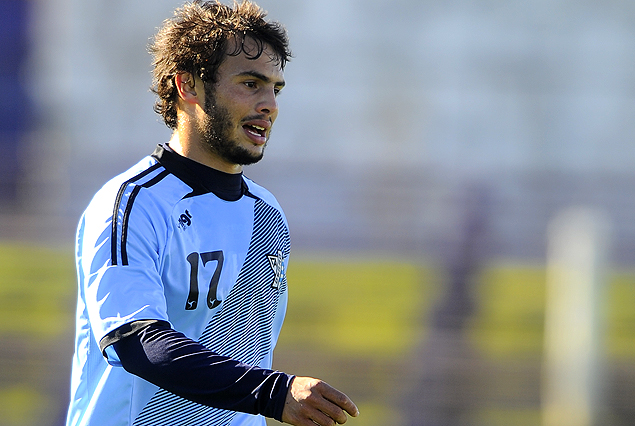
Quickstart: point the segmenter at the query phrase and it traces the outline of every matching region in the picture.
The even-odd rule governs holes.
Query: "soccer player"
[[[176,10],[173,18],[166,21],[149,47],[154,59],[154,90],[159,98],[154,108],[173,131],[171,139],[127,171],[106,183],[91,200],[78,225],[76,255],[79,289],[68,426],[92,426],[265,425],[264,415],[295,425],[333,425],[359,413],[356,406],[347,396],[318,379],[291,375],[271,369],[273,350],[283,322],[287,299],[286,272],[290,248],[287,221],[274,196],[242,174],[243,166],[260,161],[278,112],[277,96],[284,85],[283,69],[290,56],[286,32],[279,23],[265,21],[265,12],[248,1],[229,7],[216,2],[195,1]]]

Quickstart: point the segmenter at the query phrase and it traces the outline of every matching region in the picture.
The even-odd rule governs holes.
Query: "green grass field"
[[[539,356],[542,352],[545,307],[546,273],[544,267],[513,264],[495,266],[484,270],[479,279],[474,292],[479,311],[470,324],[469,331],[473,342],[482,352],[494,357],[508,357]],[[604,290],[604,300],[602,304],[602,326],[605,331],[603,355],[611,359],[635,360],[635,271],[625,270],[611,273],[608,286]]]
[[[400,380],[409,373],[405,368],[416,347],[426,340],[429,314],[442,293],[440,275],[427,266],[368,257],[311,260],[307,257],[294,256],[288,270],[290,301],[287,317],[276,352],[274,367],[296,374],[320,377],[347,393],[358,403],[362,416],[348,422],[352,425],[376,426],[404,424],[395,404],[404,390]],[[24,245],[0,244],[0,426],[58,426],[64,413],[68,388],[76,291],[72,248],[64,247],[58,249]],[[539,359],[542,349],[545,273],[543,268],[523,265],[497,265],[485,269],[475,282],[474,295],[478,308],[466,331],[469,340],[480,355],[494,363],[503,360]],[[635,362],[635,271],[624,271],[613,275],[607,290],[606,309],[606,356],[625,362]],[[519,407],[490,405],[476,412],[473,424],[536,424],[539,407]]]

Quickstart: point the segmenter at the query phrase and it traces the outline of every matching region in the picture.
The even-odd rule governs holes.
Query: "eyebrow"
[[[236,74],[237,77],[251,77],[256,78],[266,83],[271,83],[272,79],[265,75],[256,71],[246,71]],[[279,80],[281,81],[276,81],[274,82],[274,86],[281,88],[285,86],[285,84],[286,84],[284,80]]]

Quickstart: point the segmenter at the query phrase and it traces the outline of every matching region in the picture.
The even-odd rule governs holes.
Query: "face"
[[[243,53],[237,56],[228,56],[218,69],[218,81],[214,86],[214,90],[205,92],[205,114],[198,122],[198,130],[203,144],[210,154],[229,165],[246,165],[255,163],[261,159],[273,125],[278,113],[277,95],[284,85],[283,74],[279,64],[272,55],[270,50],[266,49],[258,59],[250,59]],[[253,47],[254,41],[246,40],[246,49]]]

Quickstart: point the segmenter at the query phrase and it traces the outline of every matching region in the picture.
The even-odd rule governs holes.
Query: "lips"
[[[258,144],[266,143],[267,133],[271,126],[271,122],[264,120],[253,120],[247,122],[243,124],[243,128],[248,137]]]

